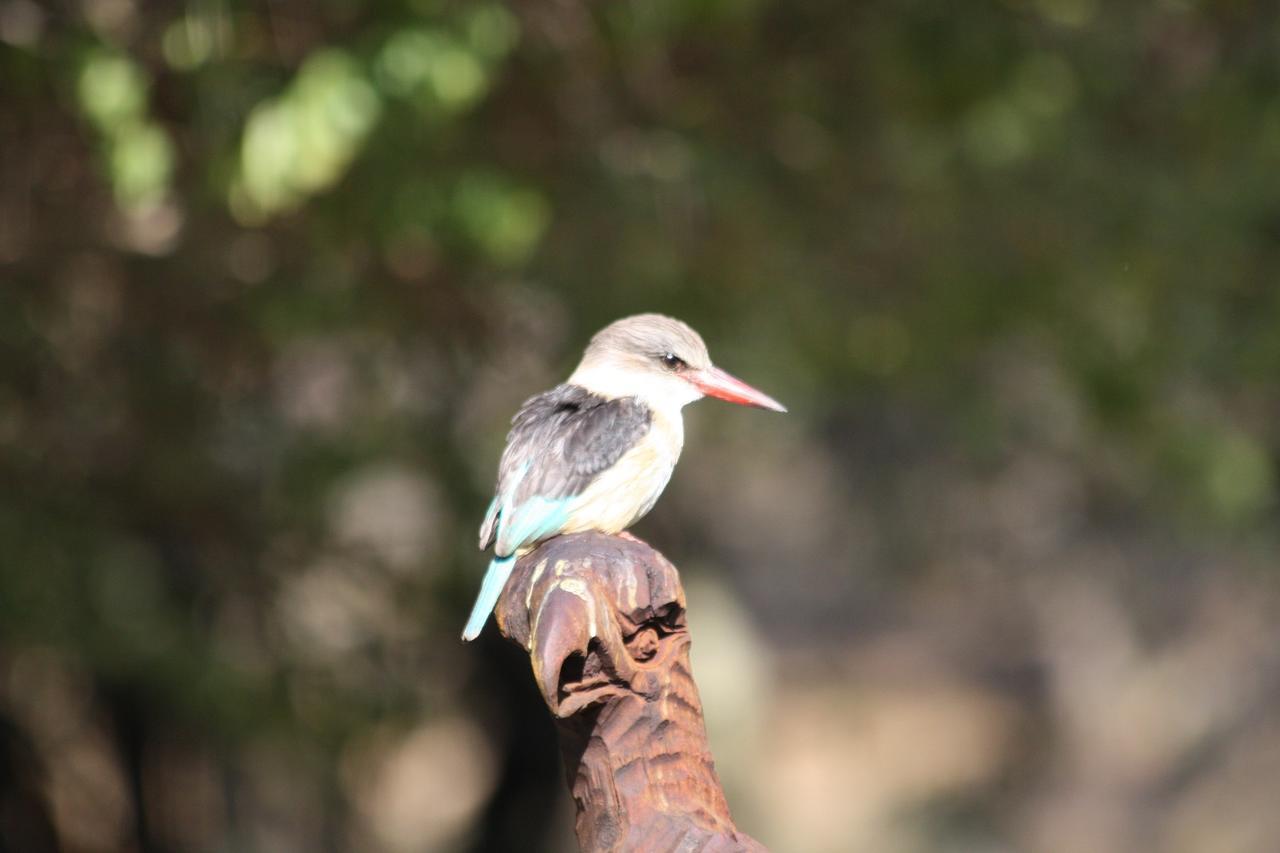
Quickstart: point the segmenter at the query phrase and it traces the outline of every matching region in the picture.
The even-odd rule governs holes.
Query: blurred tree
[[[1167,583],[1168,548],[1198,565],[1274,568],[1280,352],[1280,63],[1275,48],[1280,10],[1226,2],[832,2],[462,3],[443,0],[0,2],[0,266],[0,713],[5,781],[0,829],[21,850],[107,850],[553,848],[567,831],[553,743],[519,656],[493,641],[463,652],[453,640],[483,561],[470,548],[508,415],[522,396],[552,383],[590,331],[625,312],[667,310],[704,330],[718,359],[783,396],[795,412],[787,426],[728,425],[689,468],[651,523],[689,552],[743,566],[742,595],[779,643],[848,642],[974,548],[982,565],[1058,566],[1062,539],[1130,530],[1142,554],[1128,580],[1141,596]],[[975,497],[970,486],[1009,475],[1016,498]],[[788,533],[757,541],[779,510],[759,494],[784,495]],[[780,585],[777,565],[824,566],[824,574]]]

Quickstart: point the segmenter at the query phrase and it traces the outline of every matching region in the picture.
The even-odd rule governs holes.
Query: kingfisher
[[[712,364],[706,345],[696,331],[677,319],[655,314],[643,314],[617,320],[593,336],[579,364],[565,383],[528,399],[514,417],[499,464],[495,494],[478,533],[481,551],[493,547],[494,553],[461,639],[475,640],[492,612],[518,558],[555,535],[589,531],[618,534],[648,513],[668,483],[684,444],[682,407],[705,396],[785,413],[784,405]]]

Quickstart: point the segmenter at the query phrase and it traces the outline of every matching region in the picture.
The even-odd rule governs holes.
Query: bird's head
[[[736,403],[785,412],[785,407],[777,401],[713,365],[704,342],[697,332],[681,321],[657,314],[642,314],[618,320],[603,329],[593,337],[570,381],[594,393],[611,398],[633,396],[658,409],[677,409],[704,396],[710,396]]]

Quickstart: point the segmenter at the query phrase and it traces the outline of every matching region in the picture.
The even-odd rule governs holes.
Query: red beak
[[[705,370],[694,370],[684,374],[686,378],[705,395],[734,403],[768,409],[779,412],[787,412],[786,408],[777,401],[719,368],[712,367]]]

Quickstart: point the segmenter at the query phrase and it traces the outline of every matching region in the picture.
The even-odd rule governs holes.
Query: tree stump
[[[685,598],[677,570],[660,554],[635,537],[585,533],[555,537],[519,560],[495,610],[501,633],[528,650],[534,676],[556,724],[570,791],[577,808],[576,833],[583,852],[626,851],[700,853],[766,850],[734,826],[709,750],[700,701],[689,663],[690,640],[685,621]]]

